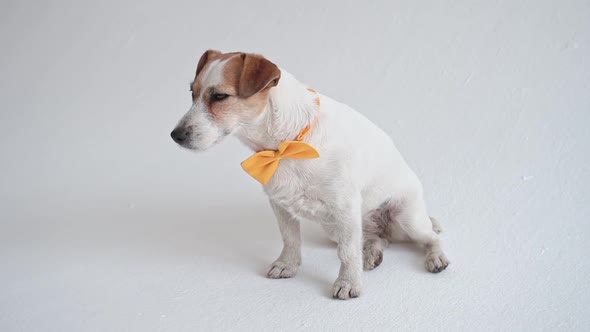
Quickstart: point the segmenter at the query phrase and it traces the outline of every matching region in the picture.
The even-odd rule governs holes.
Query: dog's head
[[[179,122],[171,134],[174,141],[186,148],[197,150],[205,150],[243,126],[253,123],[260,115],[267,105],[269,90],[278,84],[281,74],[279,68],[274,64],[260,55],[244,53],[228,53],[224,54],[213,50],[207,50],[199,60],[194,80],[191,84],[192,100],[192,106]]]

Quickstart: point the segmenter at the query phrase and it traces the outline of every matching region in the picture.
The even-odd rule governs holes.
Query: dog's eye
[[[228,98],[229,96],[228,94],[218,93],[213,93],[211,96],[211,100],[214,101],[222,101]]]

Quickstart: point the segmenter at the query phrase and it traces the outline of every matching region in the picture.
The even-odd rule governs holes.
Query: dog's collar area
[[[308,133],[313,126],[317,123],[318,119],[318,115],[317,113],[312,121],[312,122],[302,129],[299,134],[296,138],[297,141],[302,141]],[[310,88],[307,88],[308,91],[316,95],[314,102],[317,108],[317,112],[319,112],[321,103],[319,95],[316,91]]]
[[[285,141],[280,143],[277,150],[264,150],[256,153],[241,164],[242,168],[251,176],[263,185],[268,183],[276,171],[282,159],[311,159],[320,157],[318,151],[307,143],[302,141],[310,131],[313,126],[315,126],[318,120],[318,115],[316,114],[312,121],[300,131],[294,141]],[[316,95],[314,102],[317,107],[317,113],[320,109],[320,99],[319,95],[315,90],[308,88],[307,90]]]

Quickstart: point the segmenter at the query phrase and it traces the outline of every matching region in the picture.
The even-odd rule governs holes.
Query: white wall
[[[293,329],[466,330],[585,330],[590,322],[589,246],[590,51],[590,3],[586,1],[292,1],[190,1],[101,1],[1,2],[0,16],[0,330],[98,330]],[[295,280],[265,280],[261,274],[282,247],[272,215],[257,184],[240,170],[239,163],[250,153],[234,139],[206,153],[194,154],[178,149],[167,135],[190,104],[188,86],[200,55],[206,48],[260,52],[318,90],[356,108],[387,131],[424,182],[431,212],[443,222],[451,267],[439,276],[423,272],[421,255],[409,246],[396,246],[387,251],[382,267],[365,275],[363,297],[344,303],[329,299],[329,288],[339,269],[336,255],[314,225],[306,225],[303,267]]]

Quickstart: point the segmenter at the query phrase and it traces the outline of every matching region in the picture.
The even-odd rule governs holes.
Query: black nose
[[[176,128],[171,132],[171,136],[174,141],[178,143],[181,143],[185,141],[188,137],[190,133],[190,128],[181,127],[177,127],[179,128]]]

